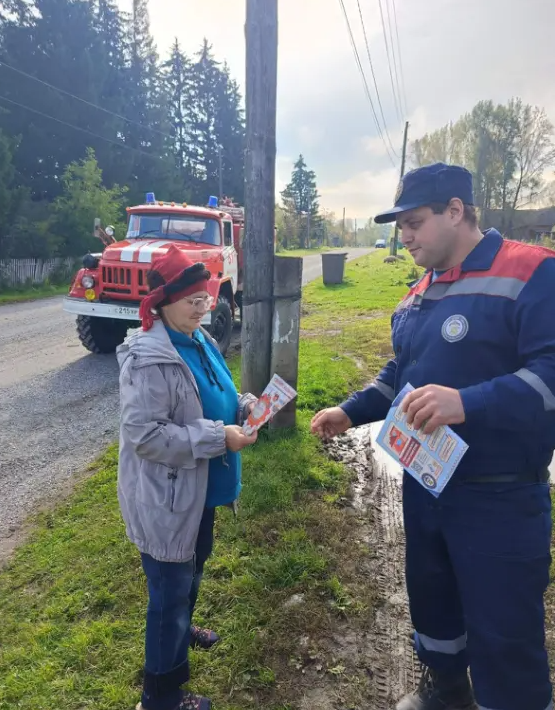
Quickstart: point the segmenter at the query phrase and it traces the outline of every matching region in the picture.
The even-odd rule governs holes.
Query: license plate
[[[116,307],[116,313],[120,315],[128,315],[133,317],[137,317],[137,308],[127,307],[120,306],[122,307]]]

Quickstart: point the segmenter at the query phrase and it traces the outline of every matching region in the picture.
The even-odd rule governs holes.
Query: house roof
[[[523,229],[546,228],[550,231],[555,225],[555,206],[547,208],[539,209],[516,210],[512,218],[512,231],[519,229]],[[493,210],[485,210],[483,220],[484,227],[487,228],[493,227],[502,230],[504,225],[503,211],[495,209]],[[508,215],[505,215],[505,224],[508,220]]]

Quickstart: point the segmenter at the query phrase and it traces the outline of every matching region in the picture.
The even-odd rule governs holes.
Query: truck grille
[[[128,295],[139,297],[144,295],[148,292],[148,288],[146,276],[147,269],[133,268],[118,266],[102,266],[102,291],[105,293]]]

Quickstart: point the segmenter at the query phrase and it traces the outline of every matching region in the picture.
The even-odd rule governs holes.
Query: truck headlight
[[[81,282],[82,286],[86,289],[90,289],[94,287],[95,283],[95,281],[93,277],[89,275],[85,275],[84,277],[83,275]]]

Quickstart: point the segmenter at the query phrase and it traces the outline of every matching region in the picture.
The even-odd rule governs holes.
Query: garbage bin
[[[345,264],[347,257],[347,253],[343,252],[324,252],[322,255],[323,281],[325,285],[339,284],[343,283]]]

